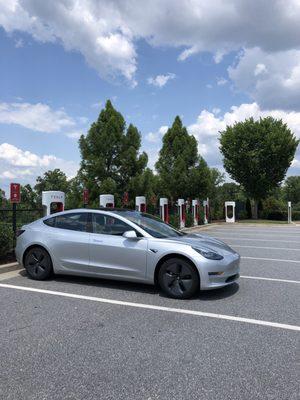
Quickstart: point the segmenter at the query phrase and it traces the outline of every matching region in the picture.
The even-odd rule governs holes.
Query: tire
[[[178,257],[174,257],[167,260],[162,264],[159,270],[158,277],[158,282],[161,288],[168,297],[179,299],[186,299],[194,296],[197,291],[199,291],[200,285],[199,276],[194,266],[187,260]]]
[[[26,270],[29,277],[35,280],[44,280],[48,278],[52,275],[53,271],[52,261],[48,252],[44,248],[36,246],[32,248],[26,253],[24,261],[24,266]]]

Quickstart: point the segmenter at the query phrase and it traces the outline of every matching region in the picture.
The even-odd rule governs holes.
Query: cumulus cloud
[[[41,157],[35,154],[28,151],[24,151],[20,149],[13,145],[6,143],[2,143],[0,146],[0,159],[5,161],[13,166],[24,167],[37,167],[35,166],[48,167],[52,163],[58,159],[54,156],[50,155],[45,155]]]
[[[239,106],[234,106],[227,112],[222,115],[218,113],[213,113],[206,110],[202,110],[195,123],[188,126],[188,131],[196,137],[200,154],[204,157],[210,166],[218,166],[222,165],[222,158],[219,149],[219,132],[225,130],[227,125],[232,125],[236,122],[242,121],[251,117],[258,119],[261,117],[272,116],[278,119],[282,119],[294,133],[298,139],[300,136],[300,112],[288,112],[281,110],[262,110],[257,103],[252,103],[250,104],[242,104]],[[289,170],[289,174],[300,174],[300,147],[299,147],[292,165]]]
[[[22,184],[31,183],[29,184],[34,184],[37,176],[42,174],[49,169],[61,168],[69,178],[75,176],[79,166],[79,164],[73,161],[65,160],[52,155],[38,155],[27,150],[24,150],[8,143],[2,143],[0,146],[0,176],[3,181],[2,183],[4,187],[7,187],[9,183],[12,179],[15,179]]]
[[[137,66],[136,41],[143,39],[153,46],[169,46],[178,48],[178,59],[182,61],[199,52],[206,51],[212,53],[216,63],[220,62],[226,53],[243,48],[251,49],[257,47],[267,53],[281,52],[299,48],[300,26],[300,4],[298,0],[272,0],[272,6],[266,1],[259,2],[234,0],[223,1],[219,0],[204,1],[186,0],[182,1],[166,0],[154,0],[147,2],[136,0],[113,1],[109,0],[65,0],[52,2],[33,0],[0,0],[0,25],[9,33],[16,31],[26,32],[39,42],[57,42],[62,44],[67,51],[77,51],[82,54],[89,65],[98,71],[102,77],[111,77],[121,73],[133,86],[137,85],[134,77]]]
[[[147,80],[148,84],[155,86],[160,88],[166,85],[169,80],[175,79],[176,75],[173,73],[168,73],[164,75],[158,75],[155,77],[149,77]]]
[[[161,144],[161,140],[164,135],[167,131],[168,130],[168,126],[162,126],[155,132],[150,132],[146,135],[146,139],[148,142],[155,143],[159,142],[159,144]]]
[[[235,66],[229,67],[228,72],[231,79],[239,90],[246,92],[264,109],[275,109],[296,110],[300,111],[300,50],[292,50],[268,53],[257,47],[252,49],[245,49],[239,57]]]
[[[63,129],[75,126],[75,121],[63,110],[53,110],[46,104],[39,103],[35,104],[32,104],[24,102],[20,103],[0,103],[0,123],[11,124],[15,124],[35,131],[46,132],[46,133],[61,132]]]

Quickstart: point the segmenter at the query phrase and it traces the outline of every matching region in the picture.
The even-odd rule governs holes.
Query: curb
[[[17,270],[22,269],[22,267],[16,262],[12,263],[11,263],[0,265],[0,274],[1,274]]]

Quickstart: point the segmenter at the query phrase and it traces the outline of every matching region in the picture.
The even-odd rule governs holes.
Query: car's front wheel
[[[159,270],[158,277],[158,282],[162,290],[170,297],[178,299],[186,299],[192,297],[199,289],[200,285],[198,273],[192,263],[187,260],[178,257],[174,257],[167,260],[162,264]]]
[[[44,280],[50,277],[53,271],[52,262],[49,253],[44,249],[40,247],[33,247],[26,253],[24,261],[24,266],[28,274],[32,279],[37,280]]]

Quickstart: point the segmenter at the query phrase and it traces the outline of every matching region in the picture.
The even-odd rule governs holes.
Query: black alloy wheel
[[[194,266],[188,261],[178,257],[169,259],[162,264],[159,271],[158,276],[158,282],[163,291],[170,297],[178,299],[186,299],[192,297],[200,288],[199,276]]]
[[[52,262],[50,257],[47,251],[40,247],[33,247],[26,254],[24,262],[24,266],[28,274],[32,279],[37,280],[44,280],[50,277],[53,271]]]

